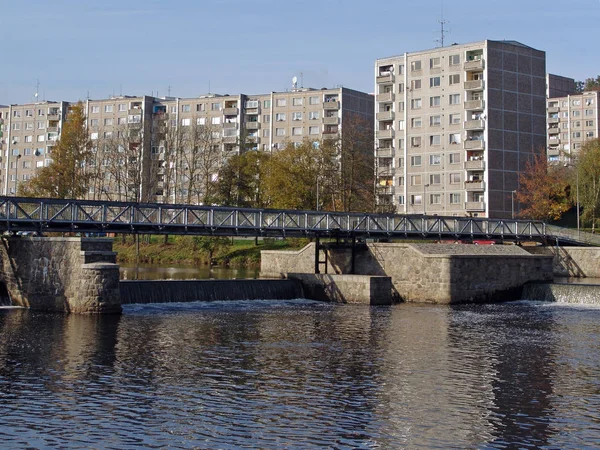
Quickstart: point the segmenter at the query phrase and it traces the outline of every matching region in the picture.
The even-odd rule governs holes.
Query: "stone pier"
[[[112,250],[112,239],[101,238],[57,237],[4,237],[0,249],[0,282],[4,283],[13,305],[44,311],[101,314],[120,313],[122,309],[119,291],[119,267],[116,263],[116,254]]]

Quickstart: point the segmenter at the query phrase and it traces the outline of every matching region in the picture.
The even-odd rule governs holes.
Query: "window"
[[[91,132],[90,138],[93,140],[97,140],[98,138],[98,134],[99,136],[98,132],[94,132],[92,134]]]
[[[257,100],[247,100],[245,104],[246,108],[250,109],[254,109],[259,107],[259,101]]]
[[[592,120],[586,120],[585,122],[585,126],[588,127],[593,127],[594,125],[594,121]]]
[[[593,138],[594,136],[594,132],[592,131],[586,131],[585,135],[587,139],[588,138]]]
[[[303,98],[293,98],[292,101],[292,105],[295,106],[302,106],[303,104]]]
[[[43,135],[38,135],[37,138],[37,142],[44,142],[45,140],[45,136]]]
[[[286,120],[286,116],[285,113],[277,113],[276,116],[276,121],[279,122],[284,121]]]
[[[456,144],[460,144],[461,142],[461,134],[459,133],[449,134],[449,142],[451,145]]]
[[[20,118],[21,116],[21,111],[19,111],[15,110],[14,112],[13,110],[13,118]]]
[[[420,79],[415,79],[417,80],[411,80],[411,89],[421,89],[422,84]]]
[[[430,80],[430,87],[439,87],[441,84],[441,79],[438,75],[438,77],[431,77]]]
[[[439,135],[433,135],[429,136],[429,145],[432,146],[439,146],[441,143],[441,136]]]
[[[563,111],[561,114],[563,118],[568,118],[569,116],[569,115],[568,111]]]
[[[315,120],[319,119],[319,112],[317,111],[310,111],[308,114],[309,121],[310,120]]]
[[[319,103],[319,97],[317,96],[311,96],[313,97],[309,97],[309,105],[318,105]]]
[[[284,98],[280,98],[276,99],[276,106],[279,107],[285,107],[286,105],[286,99]]]
[[[181,105],[181,111],[184,112],[190,112],[191,110],[191,106],[188,104],[184,104],[186,105]]]
[[[20,128],[20,123],[13,123],[12,126],[12,130],[20,130],[21,126]]]
[[[422,106],[422,100],[419,98],[415,99],[412,99],[411,102],[411,109],[420,109]]]
[[[37,129],[41,130],[45,129],[46,125],[45,127],[45,122],[41,121],[39,122],[37,122]]]
[[[263,137],[267,137],[266,138],[270,137],[270,130],[268,129],[264,129],[263,132]]]
[[[449,163],[452,164],[459,164],[461,161],[460,157],[460,153],[450,153],[449,156]]]
[[[441,204],[441,194],[430,194],[430,204]]]
[[[404,92],[404,83],[399,83],[398,88],[398,92],[400,93]]]
[[[34,126],[33,128],[33,123],[25,123],[25,130],[33,130]]]
[[[181,125],[184,126],[190,126],[191,124],[191,119],[189,118],[184,118],[183,120],[182,118]]]
[[[411,179],[410,177],[411,182],[411,186],[420,185],[422,184],[422,175],[411,175]]]
[[[435,58],[430,58],[430,63],[429,65],[430,69],[439,68],[441,65],[441,61],[440,57],[433,57]]]
[[[422,157],[419,155],[414,155],[412,156],[411,157],[411,167],[417,167],[422,165]]]
[[[112,126],[113,124],[113,119],[111,118],[105,118],[104,121],[104,125],[107,126]]]
[[[37,111],[37,115],[40,116],[44,116],[45,114],[43,109],[38,109]]]
[[[36,148],[35,154],[37,155],[35,156],[39,156],[44,154],[44,148]]]
[[[292,135],[297,136],[303,135],[302,134],[302,127],[293,127],[292,130]]]
[[[457,55],[450,55],[449,58],[449,66],[453,66],[461,64],[460,63],[460,55],[456,54]]]
[[[293,113],[292,114],[292,119],[293,121],[297,121],[302,120],[302,112],[295,112]]]
[[[416,195],[411,195],[411,204],[414,205],[421,205],[422,203],[422,195],[418,194]]]
[[[577,100],[573,100],[572,104],[574,105],[572,106],[580,106],[581,104],[581,100],[579,99],[575,99]]]
[[[440,126],[441,124],[441,117],[440,115],[436,115],[434,116],[430,116],[430,126]]]
[[[451,74],[453,75],[449,75],[449,85],[455,85],[460,83],[460,74]]]
[[[26,156],[30,156],[32,152],[32,149],[30,148],[25,148],[24,151],[24,155]]]
[[[416,117],[411,119],[411,127],[414,128],[420,128],[422,125],[422,121],[420,117]]]
[[[579,110],[574,110],[573,113],[573,117],[580,117],[581,115],[581,111]]]
[[[421,63],[421,61],[419,60],[415,61],[412,61],[411,64],[411,71],[418,71],[422,70]]]
[[[43,167],[44,163],[43,161],[36,161],[36,168],[40,168]]]
[[[33,142],[33,136],[31,135],[29,135],[24,137],[24,142],[29,143]]]
[[[450,173],[449,176],[449,183],[452,184],[460,184],[461,180],[461,174],[459,173]]]
[[[219,139],[220,137],[220,132],[218,131],[215,131],[211,132],[211,137],[214,139]],[[213,148],[215,147],[219,147],[217,146],[213,146]]]
[[[399,176],[398,179],[398,185],[400,186],[404,186],[405,182],[404,176]]]
[[[126,124],[127,121],[125,117],[119,117],[117,120],[118,125],[121,125]]]
[[[108,138],[112,137],[112,131],[106,131],[108,132],[104,132],[103,136],[104,138]]]
[[[449,104],[451,105],[455,105],[460,104],[461,97],[460,94],[450,94],[449,97]]]
[[[399,149],[404,149],[404,139],[402,138],[401,137],[398,141]]]
[[[266,108],[270,108],[271,106],[271,101],[269,100],[264,100],[263,103],[263,107]]]
[[[450,193],[449,196],[449,200],[450,204],[460,204],[461,202],[461,194],[459,193]]]
[[[198,112],[202,112],[206,111],[206,104],[197,104],[196,107],[196,111]]]
[[[19,149],[15,149],[17,148],[13,149],[12,150],[12,156],[18,156],[19,154]]]
[[[403,120],[399,120],[398,123],[398,130],[404,130],[405,128],[405,121]]]
[[[319,133],[319,127],[317,126],[313,126],[309,127],[309,134],[312,135],[318,135]]]
[[[577,131],[572,133],[572,137],[575,139],[577,139],[581,138],[581,132]]]
[[[586,109],[585,112],[585,116],[594,116],[594,110],[592,109]]]
[[[398,103],[398,110],[400,111],[404,111],[405,109],[405,103],[402,101]]]
[[[285,129],[283,128],[276,128],[276,136],[285,136]]]
[[[91,113],[99,113],[100,111],[100,110],[99,106],[92,106],[91,109]]]
[[[435,97],[430,97],[430,107],[439,107],[441,104],[441,97],[439,96],[433,96]]]
[[[90,119],[90,126],[93,127],[97,127],[99,123],[99,120],[97,119]]]
[[[405,158],[402,157],[398,158],[398,166],[399,168],[403,168],[404,166],[404,159]]]
[[[223,136],[226,137],[233,137],[237,136],[237,130],[234,128],[227,128],[223,129]]]
[[[433,155],[429,155],[429,165],[440,165],[441,163],[441,155],[437,154],[431,154]]]
[[[125,104],[119,104],[118,106],[118,110],[119,112],[123,112],[127,110],[127,105]]]
[[[573,127],[576,128],[580,128],[581,126],[581,121],[574,121],[573,123]],[[564,125],[568,125],[566,122],[565,124],[561,124]],[[568,126],[564,127],[562,128],[568,128]]]
[[[271,116],[269,115],[263,115],[262,118],[262,122],[265,123],[270,123]]]
[[[221,122],[221,118],[219,117],[212,117],[211,120],[211,124],[216,125],[220,124]]]
[[[104,110],[104,112],[108,113],[112,113],[113,111],[113,105],[105,105]]]
[[[217,103],[211,103],[211,110],[214,111],[221,111],[221,103],[219,102],[215,102]]]
[[[430,175],[429,176],[429,184],[434,185],[440,185],[441,183],[441,174],[432,174]]]

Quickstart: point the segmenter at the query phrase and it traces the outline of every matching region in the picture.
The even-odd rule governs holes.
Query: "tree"
[[[253,151],[248,152],[232,156],[226,160],[218,172],[218,180],[216,186],[216,195],[215,199],[218,204],[228,206],[250,207],[261,208],[265,206],[263,196],[264,177],[265,172],[262,168],[271,155],[263,152]]]
[[[517,201],[521,204],[520,217],[538,220],[558,220],[570,207],[570,200],[568,194],[566,173],[562,167],[550,166],[544,151],[536,152],[532,159],[526,163],[525,170],[519,176],[519,183],[520,187],[516,195]]]
[[[583,212],[581,218],[583,223],[591,226],[593,233],[595,229],[600,213],[600,139],[596,139],[587,142],[582,148],[574,168],[578,173],[579,197],[580,203],[583,208]]]
[[[600,74],[595,78],[588,78],[584,81],[577,81],[575,84],[575,90],[580,93],[586,91],[600,91]]]
[[[87,196],[92,175],[86,168],[92,157],[91,144],[86,126],[86,120],[83,103],[79,102],[77,104],[69,108],[61,134],[52,152],[52,162],[46,167],[41,168],[29,182],[21,185],[20,194],[27,196],[31,196],[78,199]]]

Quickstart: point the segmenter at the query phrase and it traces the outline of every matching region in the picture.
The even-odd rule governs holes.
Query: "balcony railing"
[[[379,102],[393,102],[394,100],[394,94],[393,92],[390,92],[386,93],[380,94],[376,96],[376,101]]]
[[[383,75],[376,76],[376,83],[379,84],[385,84],[392,83],[393,81],[393,75],[390,73]]]
[[[377,138],[380,139],[389,139],[393,138],[393,134],[394,130],[392,129],[389,129],[385,130],[381,130],[377,131]]]
[[[483,140],[468,140],[464,141],[464,149],[467,150],[482,150],[485,148],[485,144]]]
[[[558,113],[559,111],[559,107],[548,107],[547,112],[550,114]]]
[[[395,191],[394,186],[383,186],[377,185],[377,187],[376,191],[378,195],[393,195]]]
[[[480,191],[485,190],[485,182],[483,181],[466,181],[465,184],[465,190],[468,191]]]
[[[391,147],[381,147],[377,149],[376,156],[382,158],[392,157],[393,155],[393,150],[395,150]]]
[[[131,115],[141,115],[142,113],[142,109],[140,108],[132,108],[128,110],[128,114]]]
[[[48,114],[47,116],[47,120],[50,121],[56,121],[60,119],[60,115],[57,113],[55,114]]]
[[[394,170],[394,168],[390,165],[388,166],[381,166],[377,168],[377,175],[380,176],[384,176],[389,177],[393,176]]]
[[[560,120],[559,118],[548,118],[548,124],[557,124],[561,121]]]
[[[464,102],[464,109],[469,110],[479,110],[484,109],[484,101],[482,100],[469,100]]]
[[[483,80],[471,80],[469,81],[465,81],[464,84],[464,89],[467,90],[481,90],[484,88],[484,84]]]
[[[328,125],[338,125],[339,123],[339,117],[335,116],[336,117],[323,117],[323,124]]]
[[[260,123],[258,122],[252,121],[254,122],[246,122],[245,125],[246,129],[251,130],[256,130],[260,128]]]
[[[226,129],[237,129],[237,126],[238,124],[234,122],[227,122],[223,123],[223,128]]]
[[[339,109],[340,105],[339,101],[327,101],[323,103],[323,108],[326,110],[334,110]]]
[[[465,170],[484,170],[485,168],[485,161],[481,159],[479,160],[469,160],[464,162],[464,166]]]
[[[484,67],[484,63],[483,59],[479,59],[479,60],[468,61],[464,63],[464,70],[467,71],[482,70]]]
[[[51,132],[57,133],[58,131],[58,127],[54,126],[55,127],[47,127],[46,131],[50,133]]]
[[[479,201],[469,201],[465,202],[465,210],[467,211],[478,212],[485,211],[485,202]]]
[[[223,110],[223,114],[226,115],[238,115],[239,113],[239,109],[236,107],[230,107],[228,108],[224,108]]]
[[[548,134],[552,135],[556,135],[560,133],[560,129],[557,127],[553,128],[549,128],[548,130]]]
[[[394,118],[394,112],[392,111],[385,111],[376,114],[376,118],[378,121],[382,121],[393,120]]]
[[[484,127],[484,121],[482,120],[470,120],[464,122],[464,127],[466,130],[483,129]]]

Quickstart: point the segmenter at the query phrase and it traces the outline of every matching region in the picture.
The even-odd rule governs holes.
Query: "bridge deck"
[[[10,197],[0,196],[0,231],[33,231],[41,233],[54,232],[168,234],[208,235],[213,236],[267,236],[288,237],[311,236],[332,236],[366,238],[498,239],[547,241],[576,244],[600,245],[600,237],[586,233],[581,234],[556,227],[551,227],[540,221],[410,215],[255,209],[231,207],[132,203],[119,202]]]

